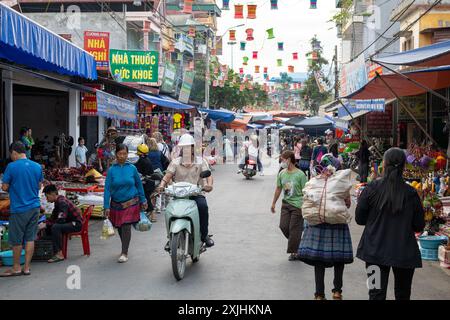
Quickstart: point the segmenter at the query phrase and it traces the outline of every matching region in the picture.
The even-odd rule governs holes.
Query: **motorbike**
[[[165,220],[169,242],[166,248],[171,257],[172,267],[174,276],[178,281],[184,278],[187,257],[190,256],[193,263],[199,262],[200,254],[206,251],[205,244],[201,241],[200,230],[199,214],[196,202],[188,198],[198,195],[202,192],[202,187],[184,182],[180,182],[170,185],[165,189],[164,194],[168,195],[170,198],[165,210]],[[211,174],[211,170],[201,172],[200,178],[208,178]]]
[[[248,180],[255,176],[257,172],[256,167],[258,162],[252,159],[247,159],[249,160],[246,160],[244,167],[242,170],[242,172],[246,179]]]

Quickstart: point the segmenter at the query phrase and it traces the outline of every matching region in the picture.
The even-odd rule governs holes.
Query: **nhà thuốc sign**
[[[109,64],[109,52],[110,32],[104,32],[84,31],[84,49],[88,52],[94,56],[97,66],[97,70],[108,70]]]
[[[154,83],[158,83],[159,53],[155,51],[144,51],[124,50],[110,49],[110,68],[111,74],[116,81],[121,82],[131,82]]]

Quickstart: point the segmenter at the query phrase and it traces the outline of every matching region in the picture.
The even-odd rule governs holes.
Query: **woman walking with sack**
[[[105,217],[109,218],[114,227],[118,229],[122,245],[122,250],[118,262],[122,263],[128,261],[128,250],[131,238],[131,225],[140,221],[140,210],[147,210],[147,201],[145,197],[143,186],[140,177],[136,168],[133,164],[127,162],[128,154],[128,147],[123,144],[118,144],[116,148],[116,155],[117,163],[113,164],[108,171],[105,184],[104,201]]]
[[[415,237],[415,232],[422,232],[425,225],[424,212],[420,198],[415,189],[405,183],[403,175],[406,159],[405,153],[400,148],[391,148],[384,154],[383,165],[383,178],[368,184],[361,194],[356,210],[356,223],[365,226],[358,248],[356,256],[366,262],[368,277],[376,270],[381,275],[380,282],[381,288],[369,289],[369,300],[385,300],[390,270],[392,266],[395,279],[395,300],[410,300],[411,286],[415,268],[422,268],[421,255]]]
[[[324,281],[326,268],[334,267],[334,277],[332,293],[333,300],[342,300],[343,274],[345,264],[349,264],[353,262],[353,252],[350,232],[347,223],[336,224],[322,223],[315,225],[310,225],[306,222],[306,227],[298,251],[299,260],[300,260],[314,267],[315,275],[315,283],[316,289],[314,297],[315,300],[326,300],[325,293],[325,286]],[[350,208],[351,204],[350,193],[344,199],[346,208]],[[320,215],[320,210],[324,210],[318,207],[317,210]]]
[[[303,196],[302,191],[307,181],[306,175],[302,171],[295,167],[295,156],[293,151],[284,151],[281,156],[281,163],[282,171],[278,174],[277,181],[277,187],[274,196],[271,208],[272,213],[275,213],[275,205],[280,196],[282,191],[284,191],[284,195],[280,219],[280,228],[284,235],[288,240],[288,244],[287,253],[290,254],[289,261],[298,260],[297,252],[300,241],[303,228],[303,219],[301,211]]]

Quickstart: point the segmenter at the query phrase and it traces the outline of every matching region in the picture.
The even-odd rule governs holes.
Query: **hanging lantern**
[[[190,26],[189,29],[188,36],[194,38],[195,36],[196,31],[195,26]]]
[[[220,68],[216,67],[214,69],[214,74],[217,75],[219,74],[219,69]]]
[[[264,67],[264,73],[267,74],[268,72],[268,67]]]
[[[184,0],[184,4],[183,11],[181,12],[188,14],[192,14],[192,8],[193,0]]]
[[[271,28],[266,30],[268,37],[268,39],[273,39],[275,38],[274,34],[274,30],[275,29]]]
[[[284,43],[282,42],[278,42],[278,49],[279,51],[283,51],[284,49]]]
[[[278,9],[278,0],[270,0],[271,4],[271,9],[274,10]]]
[[[253,33],[254,30],[251,28],[247,28],[249,29],[246,29],[247,38],[246,41],[252,41],[254,40]]]
[[[189,62],[189,70],[192,70],[190,71],[194,70],[195,64],[194,60],[193,60]]]
[[[293,60],[298,60],[298,54],[299,53],[295,52],[293,54]]]
[[[243,56],[243,65],[248,65],[248,62],[249,58],[245,56],[244,58]]]
[[[244,18],[243,13],[243,5],[236,5],[234,6],[235,8],[235,14],[234,18],[237,19],[242,19]]]
[[[308,66],[311,67],[312,67],[313,63],[313,60],[310,58],[307,59],[308,63]]]
[[[239,74],[242,75],[243,75],[244,71],[244,69],[243,68],[239,68]]]
[[[229,41],[236,41],[236,30],[230,30],[229,33]]]
[[[241,51],[245,51],[246,46],[246,42],[242,42],[244,41],[240,42],[240,49]]]
[[[253,51],[253,59],[258,59],[258,51]]]
[[[223,0],[223,5],[222,10],[229,10],[229,4],[230,0]]]
[[[318,59],[318,55],[316,51],[313,51],[312,54],[312,60],[317,60]]]
[[[310,9],[317,9],[317,0],[310,0]]]
[[[215,49],[211,49],[211,55],[216,56],[217,52],[217,50]]]
[[[182,60],[182,54],[181,53],[177,53],[177,60],[180,61]]]
[[[294,66],[290,65],[289,67],[288,65],[288,72],[290,73],[294,73]]]
[[[255,73],[260,73],[260,66],[256,65],[255,68]]]
[[[282,65],[282,59],[277,59],[277,66],[281,67]]]
[[[256,13],[257,5],[247,5],[247,10],[248,12],[247,19],[256,19]]]

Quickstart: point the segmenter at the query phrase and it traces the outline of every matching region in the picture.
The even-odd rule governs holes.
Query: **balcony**
[[[410,5],[412,6],[402,15],[403,19],[416,10],[420,9],[418,8],[422,8],[425,10],[429,8],[435,1],[433,0],[402,0],[396,7],[392,12],[390,17],[391,21],[398,19],[404,10]],[[435,7],[444,7],[442,6],[450,7],[450,0],[443,0]],[[410,4],[413,3],[412,5]]]

